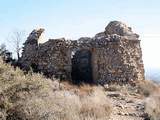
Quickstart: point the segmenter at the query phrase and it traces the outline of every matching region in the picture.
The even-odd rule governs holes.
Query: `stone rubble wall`
[[[22,58],[21,56],[20,61],[21,67],[25,70],[30,70],[30,68],[37,65],[38,61],[37,50],[38,52],[38,40],[43,32],[44,32],[44,29],[39,29],[37,30],[33,30],[29,35],[26,41],[25,41],[22,53]]]
[[[42,71],[45,74],[49,76],[49,77],[54,75],[56,77],[63,79],[71,79],[71,55],[70,46],[65,39],[50,39],[50,40],[43,44],[40,44],[38,52],[38,56],[39,60],[38,65],[38,70]]]
[[[92,55],[92,62],[93,82],[96,83],[103,83],[101,84],[112,82],[120,82],[124,83],[131,82],[139,80],[144,80],[144,68],[142,58],[142,53],[140,45],[140,41],[137,34],[133,33],[131,28],[126,26],[124,23],[117,21],[111,21],[105,29],[105,31],[97,34],[92,38],[87,37],[83,37],[77,40],[71,41],[63,39],[65,38],[59,39],[52,39],[42,44],[38,44],[38,40],[44,29],[34,30],[29,36],[27,40],[24,44],[24,49],[22,55],[21,62],[24,69],[27,69],[31,67],[35,69],[40,72],[41,72],[50,77],[54,76],[61,79],[66,79],[71,80],[72,66],[72,53],[82,50],[89,50]]]
[[[94,68],[95,72],[94,73],[96,78],[97,82],[103,82],[101,83],[110,82],[124,82],[122,83],[131,82],[137,80],[144,80],[144,70],[142,58],[141,49],[139,45],[140,45],[140,41],[130,41],[123,39],[112,42],[108,42],[107,47],[100,47],[95,49],[94,52],[94,59],[93,57],[94,63]]]

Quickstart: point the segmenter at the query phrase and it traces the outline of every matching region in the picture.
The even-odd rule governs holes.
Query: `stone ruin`
[[[112,21],[106,26],[105,31],[97,34],[91,38],[87,37],[83,37],[77,40],[65,40],[64,38],[58,39],[50,39],[46,42],[42,44],[39,44],[39,39],[41,35],[44,31],[44,29],[33,30],[29,36],[24,44],[22,55],[20,62],[22,66],[25,70],[30,70],[31,67],[35,72],[41,72],[49,77],[54,77],[58,78],[62,80],[69,80],[75,83],[85,82],[89,83],[93,83],[97,84],[98,83],[103,84],[112,82],[125,83],[131,82],[131,83],[135,81],[144,80],[144,68],[142,58],[142,53],[140,45],[139,35],[132,32],[132,29],[123,23],[118,21]]]

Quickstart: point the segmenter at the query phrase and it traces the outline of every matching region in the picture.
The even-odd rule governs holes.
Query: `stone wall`
[[[38,70],[42,71],[44,74],[49,76],[49,77],[54,75],[56,77],[63,79],[71,79],[71,57],[70,44],[63,38],[61,39],[51,39],[45,43],[39,45],[38,56],[39,60],[38,61]]]
[[[50,77],[54,76],[61,79],[67,79],[69,80],[80,81],[81,78],[83,82],[88,81],[95,83],[100,83],[102,84],[110,82],[123,82],[121,83],[132,82],[138,80],[144,80],[144,70],[142,58],[142,53],[140,45],[140,40],[138,39],[138,35],[132,32],[132,29],[123,23],[118,21],[111,21],[105,29],[105,31],[97,34],[92,38],[87,37],[83,37],[77,40],[73,41],[65,40],[64,38],[60,39],[51,39],[46,42],[42,44],[38,44],[38,42],[40,35],[45,29],[41,29],[32,31],[24,45],[24,50],[22,54],[21,63],[23,64],[23,68],[27,69],[31,67],[37,71],[41,72]],[[75,78],[76,74],[78,76],[82,76],[84,77]],[[89,74],[92,75],[89,78]],[[86,80],[88,79],[93,79],[91,80]]]
[[[94,65],[94,71],[95,79],[98,80],[100,81],[98,82],[118,82],[116,81],[123,82],[128,82],[136,80],[140,80],[144,79],[144,72],[143,63],[141,57],[141,50],[139,45],[140,43],[140,41],[129,41],[125,39],[121,38],[120,40],[116,40],[115,42],[108,42],[107,47],[100,47],[95,49],[94,52],[94,59],[93,57],[94,62],[93,67]]]
[[[38,41],[41,35],[44,31],[44,29],[39,29],[37,30],[33,30],[28,37],[24,44],[23,50],[22,53],[22,57],[20,59],[20,63],[22,68],[26,70],[30,70],[31,67],[35,68],[37,66],[38,60],[37,52],[39,48],[38,43]]]

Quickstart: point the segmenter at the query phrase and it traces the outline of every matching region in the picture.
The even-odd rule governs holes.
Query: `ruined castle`
[[[100,83],[102,84],[112,82],[124,82],[122,83],[132,82],[140,80],[144,80],[144,68],[142,58],[142,53],[140,45],[139,35],[133,33],[132,29],[123,23],[118,21],[112,21],[106,26],[105,31],[97,34],[91,38],[87,37],[83,37],[77,40],[65,40],[64,38],[60,39],[49,39],[46,43],[39,44],[39,39],[41,35],[44,31],[44,29],[33,30],[29,36],[24,44],[21,60],[20,61],[24,69],[28,70],[32,67],[33,71],[41,72],[45,75],[58,78],[62,80],[70,80],[76,83],[82,82],[95,83]]]

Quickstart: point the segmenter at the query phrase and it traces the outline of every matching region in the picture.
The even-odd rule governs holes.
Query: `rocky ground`
[[[115,88],[114,90],[110,89],[106,91],[106,94],[111,102],[112,102],[113,108],[113,112],[112,112],[110,120],[142,120],[146,119],[146,113],[144,111],[144,97],[140,94],[139,94],[135,88],[126,89],[126,86],[124,89],[123,87],[116,90]],[[120,89],[122,90],[119,90]]]

